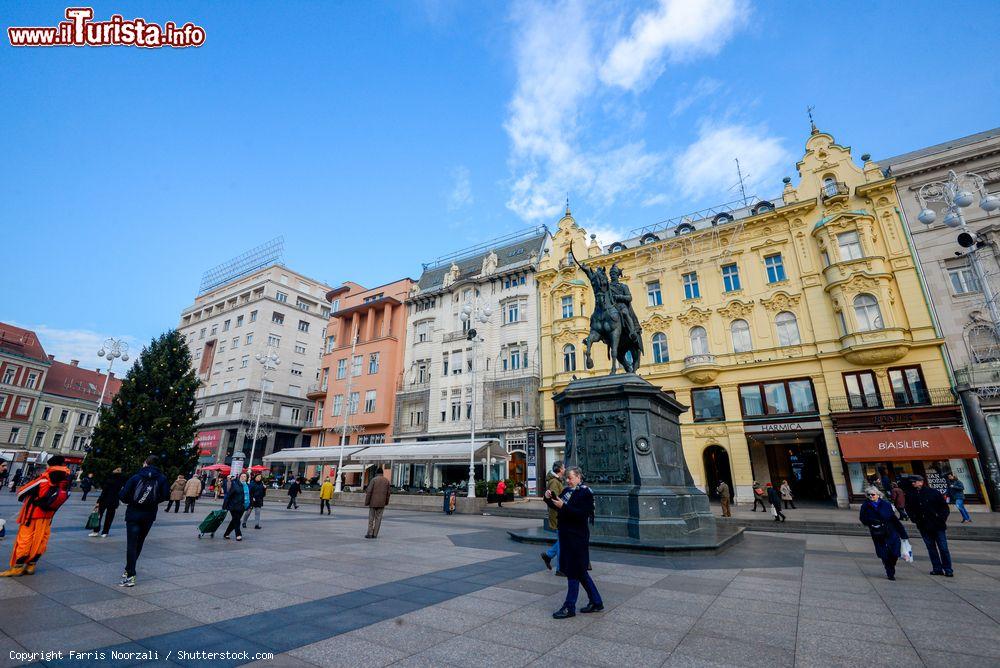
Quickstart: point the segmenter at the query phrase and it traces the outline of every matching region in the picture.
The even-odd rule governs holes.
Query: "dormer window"
[[[641,238],[640,243],[642,245],[646,245],[652,243],[654,243],[660,239],[653,233],[647,233]]]

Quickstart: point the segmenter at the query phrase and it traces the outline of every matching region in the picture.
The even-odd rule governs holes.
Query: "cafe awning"
[[[365,462],[407,462],[468,463],[470,454],[470,440],[430,441],[407,443],[393,443],[371,446],[356,455],[353,460]],[[475,458],[477,465],[482,457],[488,456],[505,460],[509,457],[496,439],[477,439],[475,443]]]
[[[872,462],[898,460],[966,459],[979,456],[976,449],[963,427],[941,427],[922,429],[878,431],[844,433],[838,433],[837,437],[841,450],[843,459],[848,462]]]
[[[285,449],[263,457],[263,461],[268,463],[277,462],[304,462],[335,463],[340,460],[341,446],[331,446],[296,448]],[[354,454],[366,448],[367,446],[345,446],[343,448],[343,456],[346,461]]]

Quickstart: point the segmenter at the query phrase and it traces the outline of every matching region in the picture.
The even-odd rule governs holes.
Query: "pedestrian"
[[[560,547],[560,568],[567,577],[567,594],[562,607],[552,615],[556,620],[576,616],[576,604],[581,584],[587,593],[589,601],[579,612],[590,613],[602,611],[604,607],[599,593],[588,571],[590,563],[589,552],[589,526],[594,520],[594,499],[591,490],[582,483],[582,471],[577,467],[570,467],[566,472],[566,485],[559,496],[553,496],[550,490],[545,491],[545,503],[558,511],[558,532]]]
[[[292,478],[288,491],[289,500],[286,509],[290,509],[293,508],[298,509],[297,498],[302,489],[299,480],[296,478]]]
[[[564,488],[563,477],[565,469],[562,461],[558,460],[553,463],[551,472],[546,475],[546,489],[554,497],[558,498]],[[556,574],[562,576],[562,572],[559,565],[559,553],[560,549],[557,532],[557,539],[553,545],[540,555],[548,570],[552,570],[552,560],[556,559]],[[548,507],[548,529],[552,531],[558,531],[558,509],[554,507]]]
[[[767,497],[766,492],[757,481],[754,481],[752,487],[754,501],[752,509],[752,512],[756,512],[758,502],[760,504],[762,512],[767,512],[767,508],[766,501]]]
[[[931,575],[953,576],[952,564],[946,536],[947,519],[950,512],[942,494],[933,488],[926,486],[922,475],[911,476],[911,489],[906,490],[906,511],[920,533],[928,552],[932,567]]]
[[[7,482],[9,474],[9,470],[7,464],[4,462],[0,462],[0,490],[6,487]]]
[[[81,480],[80,485],[82,493],[81,501],[86,501],[87,496],[94,486],[93,473],[89,473],[84,476]]]
[[[779,490],[784,507],[784,509],[796,509],[793,496],[792,490],[787,480],[783,479]]]
[[[11,493],[15,493],[21,482],[23,478],[23,469],[19,469],[14,472],[11,482]]]
[[[332,476],[328,476],[328,477],[321,487],[320,492],[320,514],[323,514],[325,508],[328,514],[333,514],[329,503],[333,497],[335,487],[332,481]]]
[[[766,495],[771,508],[772,515],[774,516],[774,521],[784,522],[786,518],[781,509],[781,496],[777,489],[774,488],[771,482],[766,482]]]
[[[145,460],[142,468],[128,479],[119,493],[119,499],[127,504],[125,515],[127,542],[126,564],[119,586],[126,587],[134,587],[136,583],[136,565],[146,538],[155,520],[159,504],[169,497],[169,483],[158,467],[159,458],[155,455],[149,455]]]
[[[958,479],[953,473],[949,472],[946,477],[947,483],[947,501],[954,504],[961,514],[962,518],[961,524],[972,522],[971,517],[965,507],[965,490],[963,482]]]
[[[364,538],[377,539],[385,507],[388,505],[391,493],[389,481],[383,472],[380,471],[374,475],[367,488],[365,498],[365,504],[369,509],[368,532]],[[387,465],[384,470],[390,470]]]
[[[720,480],[719,484],[716,489],[716,492],[719,496],[722,509],[722,517],[731,517],[731,511],[730,507],[731,497],[731,492],[727,483]]]
[[[249,484],[250,498],[250,503],[245,512],[242,522],[242,528],[246,528],[251,511],[255,513],[255,524],[254,529],[258,530],[261,529],[260,522],[260,514],[266,492],[266,486],[264,485],[262,475],[257,474]]]
[[[99,530],[95,529],[89,536],[108,538],[110,529],[120,503],[119,494],[125,481],[121,467],[116,467],[102,483],[101,492],[97,501],[97,508],[103,527]]]
[[[240,529],[241,519],[245,510],[250,507],[250,492],[247,473],[242,472],[238,479],[231,484],[222,505],[222,509],[230,512],[231,518],[222,538],[228,540],[231,532],[235,532],[237,541],[242,541],[242,534]]]
[[[899,520],[909,520],[905,507],[906,500],[906,496],[903,490],[897,482],[893,481],[891,484],[890,496],[892,503],[899,515]]]
[[[180,503],[184,498],[184,490],[186,483],[186,481],[183,475],[178,475],[176,480],[171,484],[169,491],[169,498],[165,512],[168,513],[173,505],[175,514],[180,511]]]
[[[196,476],[193,476],[186,481],[183,492],[185,503],[185,508],[184,513],[194,513],[195,505],[197,500],[200,496],[203,488],[203,481]]]
[[[895,580],[895,566],[901,555],[902,540],[908,540],[908,535],[905,528],[893,511],[892,504],[883,498],[879,490],[871,485],[866,492],[867,499],[861,506],[859,518],[862,524],[868,527],[875,549],[876,555],[882,560],[885,570],[888,580]]]
[[[36,478],[17,490],[17,500],[23,504],[17,519],[19,527],[13,546],[8,569],[0,573],[0,577],[10,577],[34,574],[39,560],[46,550],[51,530],[52,520],[57,510],[65,503],[69,495],[68,489],[71,475],[63,456],[56,455],[49,458],[46,470]]]
[[[498,483],[496,488],[496,492],[498,508],[502,508],[503,498],[506,492],[506,484],[505,480],[501,479]]]

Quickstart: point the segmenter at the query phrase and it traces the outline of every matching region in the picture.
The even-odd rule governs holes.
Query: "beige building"
[[[178,329],[188,342],[194,365],[202,384],[197,394],[200,427],[196,437],[203,463],[228,462],[236,450],[250,457],[254,425],[263,381],[264,399],[261,409],[262,437],[254,449],[254,463],[259,463],[262,457],[285,448],[309,446],[309,436],[302,433],[302,428],[313,421],[313,402],[306,398],[308,387],[317,382],[324,341],[324,331],[331,311],[325,300],[329,286],[273,262],[261,268],[244,269],[238,262],[214,273],[215,278],[182,313]],[[281,362],[263,378],[264,369],[255,356],[276,353]]]
[[[943,225],[944,213],[940,202],[929,205],[938,214],[931,225],[922,224],[917,218],[923,207],[919,197],[920,188],[927,184],[947,180],[951,170],[959,174],[972,171],[984,178],[986,190],[992,194],[1000,194],[1000,127],[879,161],[879,165],[895,180],[901,208],[918,256],[921,270],[955,376],[956,385],[965,407],[971,433],[980,451],[995,453],[1000,441],[1000,340],[995,333],[980,283],[962,247],[956,242],[960,231]],[[980,197],[976,194],[974,204],[962,210],[966,223],[983,241],[977,253],[987,281],[994,292],[1000,291],[1000,213],[989,214],[978,206]],[[986,424],[981,424],[980,415],[985,417]]]

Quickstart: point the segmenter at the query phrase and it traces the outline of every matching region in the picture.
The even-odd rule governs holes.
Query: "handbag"
[[[906,562],[912,563],[914,560],[912,551],[912,547],[908,539],[902,539],[900,547],[900,555],[902,559]]]
[[[92,512],[88,517],[85,527],[85,529],[88,529],[92,531],[97,531],[100,527],[100,514],[96,512]]]

